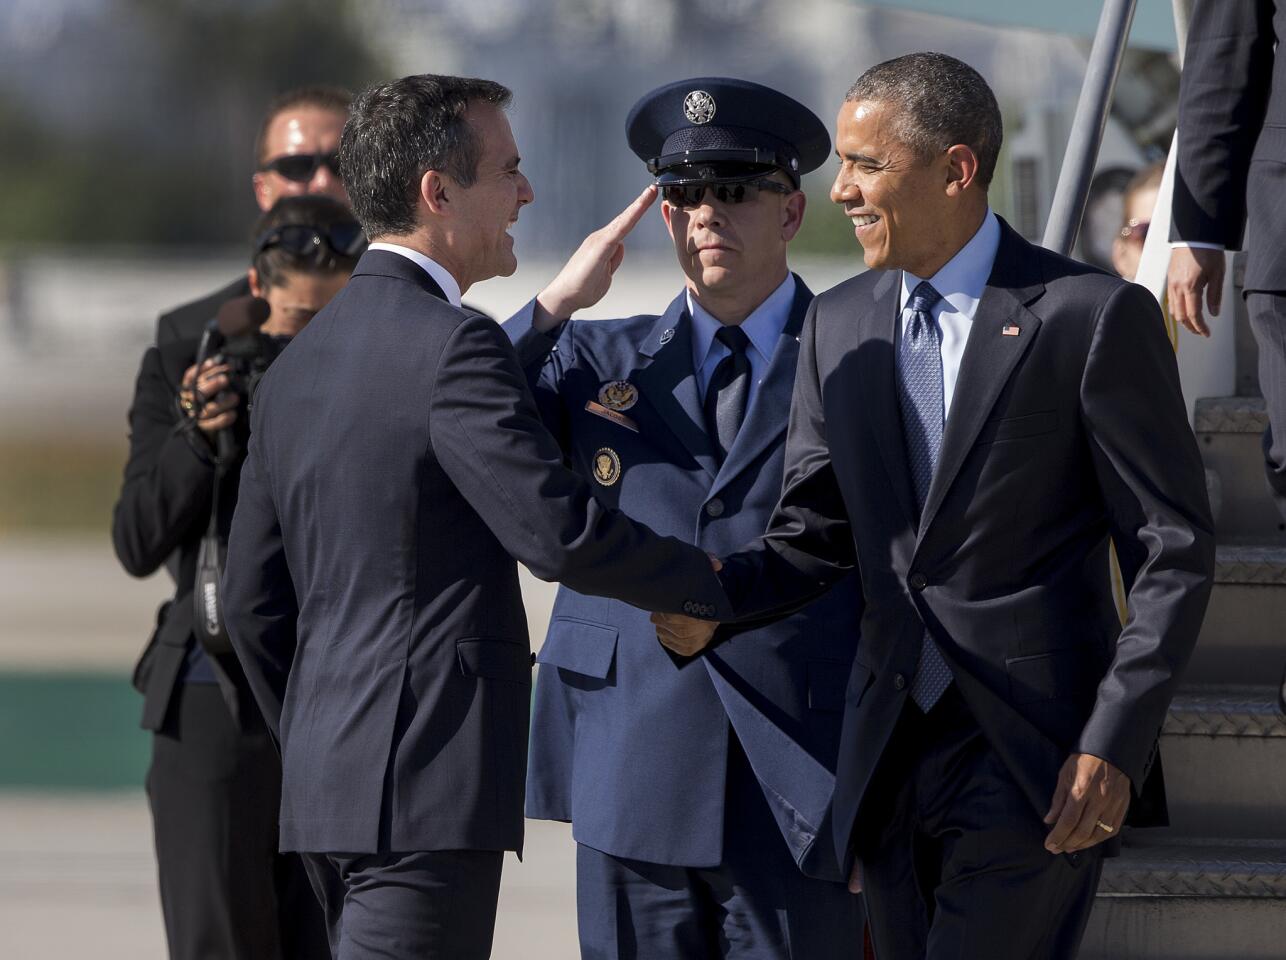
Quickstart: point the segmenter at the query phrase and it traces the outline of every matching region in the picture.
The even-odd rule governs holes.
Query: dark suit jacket
[[[161,729],[190,647],[196,642],[193,632],[193,588],[199,544],[210,519],[215,470],[211,456],[200,437],[188,437],[177,430],[182,419],[175,402],[183,372],[194,363],[198,342],[189,339],[149,348],[143,360],[130,413],[130,449],[120,496],[113,513],[112,538],[117,557],[130,575],[141,577],[154,573],[167,559],[174,558],[175,598],[160,609],[156,628],[135,670],[135,684],[145,696],[142,726],[153,731]],[[233,717],[239,721],[244,709],[255,709],[248,700],[243,675],[233,656],[212,656],[214,672]],[[238,465],[233,465],[221,488],[220,526],[226,537],[236,500]]]
[[[981,728],[1031,801],[1034,817],[1046,813],[1060,767],[1072,750],[1106,758],[1142,786],[1152,765],[1160,724],[1197,636],[1211,585],[1215,548],[1201,462],[1184,410],[1174,357],[1155,301],[1146,290],[1029,244],[1005,224],[995,266],[973,322],[945,430],[939,465],[918,525],[896,394],[894,347],[900,273],[867,272],[817,297],[803,331],[781,499],[765,539],[727,560],[721,578],[740,617],[794,604],[859,565],[867,603],[855,665],[849,680],[834,811],[835,841],[842,860],[863,837],[858,812],[870,777],[907,697],[926,627],[937,642]],[[1108,535],[1114,539],[1129,594],[1130,619],[1123,631],[1114,608],[1108,573]]]
[[[363,256],[348,285],[277,358],[258,389],[225,575],[227,614],[236,651],[283,755],[282,849],[349,853],[451,849],[521,849],[532,657],[514,557],[539,577],[659,610],[699,609],[710,618],[731,615],[705,553],[605,509],[582,479],[564,467],[559,446],[543,427],[512,346],[496,323],[451,307],[422,268],[394,252],[370,251]]]
[[[1172,209],[1171,240],[1213,242],[1230,249],[1240,249],[1245,232],[1248,252],[1245,290],[1286,291],[1286,57],[1274,44],[1286,36],[1286,4],[1278,0],[1197,0],[1193,10],[1181,79],[1178,130],[1178,158]]]
[[[156,339],[158,347],[172,342],[190,340],[199,341],[206,323],[216,315],[220,306],[229,299],[250,294],[248,277],[244,273],[226,286],[203,298],[177,307],[161,315],[157,321]]]
[[[828,831],[821,828],[833,789],[844,689],[857,640],[862,605],[857,577],[853,574],[807,610],[763,628],[736,633],[689,667],[678,669],[665,653],[644,610],[561,587],[539,659],[527,793],[527,816],[572,821],[576,841],[613,856],[681,866],[713,866],[722,863],[729,728],[734,728],[792,853],[812,874],[840,879]],[[799,280],[792,312],[732,451],[720,467],[706,433],[692,361],[690,317],[682,293],[663,315],[565,323],[556,340],[533,330],[530,305],[504,325],[527,369],[542,416],[573,467],[589,477],[597,450],[610,447],[621,459],[622,478],[610,485],[593,484],[599,502],[720,556],[763,533],[780,491],[786,430],[803,318],[813,295]],[[637,424],[637,432],[586,410],[604,383],[625,379],[637,388],[639,400],[623,414]]]

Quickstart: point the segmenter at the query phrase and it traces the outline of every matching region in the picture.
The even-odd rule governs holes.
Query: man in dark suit
[[[355,211],[373,242],[347,287],[274,364],[259,389],[228,554],[225,593],[233,643],[283,757],[282,846],[305,854],[331,925],[332,948],[338,957],[481,958],[490,953],[503,850],[521,850],[532,659],[514,558],[545,580],[562,580],[577,590],[712,617],[730,614],[706,553],[605,509],[584,480],[564,467],[562,451],[543,427],[513,348],[496,323],[459,309],[460,295],[475,282],[515,271],[510,228],[532,197],[505,114],[510,92],[489,81],[425,75],[374,86],[356,100],[341,145],[341,168]]]
[[[803,330],[781,498],[765,539],[724,560],[721,578],[739,618],[792,608],[858,566],[867,604],[849,687],[832,817],[837,852],[863,891],[880,960],[929,957],[1074,958],[1099,876],[1105,840],[1117,837],[1132,796],[1155,774],[1156,735],[1202,620],[1213,573],[1213,538],[1200,461],[1182,404],[1176,366],[1155,300],[1145,290],[1028,244],[989,210],[986,191],[1002,141],[1000,113],[987,83],[966,64],[940,54],[915,54],[873,67],[853,85],[839,114],[836,142],[840,166],[831,194],[852,221],[870,271],[816,297]],[[688,654],[707,641],[707,624],[658,616],[663,641]],[[1115,543],[1128,591],[1129,619],[1121,628],[1108,576],[1109,535]]]
[[[269,103],[255,139],[255,172],[251,178],[256,202],[261,211],[269,211],[280,197],[309,194],[327,196],[347,205],[348,199],[336,167],[336,152],[351,100],[349,92],[336,87],[308,86],[285,92]],[[175,340],[196,340],[224,302],[250,293],[247,279],[244,273],[213,293],[163,313],[157,321],[156,341],[159,346]]]
[[[168,556],[176,559],[176,594],[158,613],[158,625],[134,672],[134,684],[145,696],[142,727],[152,732],[152,758],[147,783],[167,941],[171,960],[203,960],[209,956],[309,960],[326,955],[326,927],[298,857],[277,855],[277,809],[280,792],[280,763],[235,657],[226,645],[208,647],[196,637],[194,591],[202,541],[214,518],[215,539],[225,542],[236,501],[236,482],[246,437],[243,398],[231,389],[228,364],[211,359],[197,371],[198,340],[176,340],[146,351],[130,415],[130,452],[112,526],[113,545],[124,568],[134,576],[150,576]],[[356,249],[334,250],[329,238],[338,234],[360,240],[360,230],[346,206],[324,196],[286,197],[260,218],[247,285],[269,303],[269,316],[256,341],[264,356],[272,354],[342,287],[356,262]],[[232,436],[228,460],[216,467],[219,436]],[[293,232],[300,242],[287,246],[281,240]]]
[[[861,603],[855,574],[822,600],[788,619],[728,637],[700,663],[681,669],[668,658],[643,610],[561,587],[539,660],[527,792],[528,817],[572,821],[577,847],[578,923],[582,956],[589,958],[851,958],[861,954],[860,901],[845,888],[824,821],[833,783],[846,678],[857,642]],[[826,160],[831,142],[822,121],[798,102],[758,83],[705,76],[669,84],[642,97],[626,121],[630,145],[657,178],[662,209],[687,285],[662,314],[603,321],[567,320],[575,310],[592,305],[618,258],[622,241],[656,196],[649,190],[607,230],[591,238],[554,283],[504,326],[523,360],[545,423],[603,504],[717,554],[731,551],[764,530],[780,489],[786,427],[803,318],[813,295],[787,265],[787,247],[802,223],[805,201],[798,178]]]
[[[1269,486],[1286,520],[1286,57],[1280,52],[1280,39],[1286,35],[1286,4],[1276,0],[1198,0],[1193,9],[1181,78],[1177,162],[1172,208],[1172,256],[1167,280],[1171,315],[1195,334],[1210,335],[1202,309],[1203,293],[1211,313],[1218,311],[1223,288],[1226,250],[1248,249],[1243,293],[1259,351],[1259,378],[1271,423],[1263,441]]]

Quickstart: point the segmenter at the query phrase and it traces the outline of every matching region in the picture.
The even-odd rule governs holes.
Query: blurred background
[[[1027,237],[1040,240],[1100,5],[1030,0],[1020,15],[1002,1],[861,3],[836,0],[193,0],[5,0],[0,6],[0,917],[10,958],[164,956],[143,780],[150,739],[136,726],[141,705],[128,676],[171,585],[166,574],[131,581],[113,557],[107,532],[127,448],[126,416],[139,361],[161,311],[219,288],[248,263],[253,137],[265,104],[275,93],[310,82],[337,83],[356,90],[377,79],[421,71],[483,75],[510,85],[516,95],[510,118],[537,198],[516,229],[519,271],[468,291],[469,302],[502,318],[537,292],[586,233],[609,219],[647,183],[646,172],[623,141],[624,118],[633,101],[655,85],[689,76],[730,73],[773,85],[813,107],[829,126],[847,87],[868,65],[915,50],[938,49],[973,63],[994,86],[1006,119],[1006,145],[992,190],[992,205]],[[1178,85],[1170,2],[1141,0],[1099,165],[1079,253],[1104,266],[1120,217],[1120,191],[1135,170],[1163,156],[1172,134]],[[571,842],[560,826],[535,825],[526,862],[508,864],[495,956],[574,955]],[[805,181],[811,207],[793,255],[795,269],[818,291],[862,267],[848,223],[828,202],[830,164]],[[650,213],[636,231],[619,281],[596,315],[660,310],[680,288],[659,214]],[[528,580],[533,642],[543,637],[551,592]]]

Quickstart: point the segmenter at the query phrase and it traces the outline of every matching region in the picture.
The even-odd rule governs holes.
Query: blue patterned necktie
[[[931,312],[942,296],[926,281],[918,284],[905,306],[911,312],[900,342],[898,393],[906,447],[919,509],[923,510],[939,458],[944,426],[944,393],[940,329]],[[950,684],[953,675],[927,631],[923,635],[919,662],[910,690],[911,697],[924,712],[928,712]]]

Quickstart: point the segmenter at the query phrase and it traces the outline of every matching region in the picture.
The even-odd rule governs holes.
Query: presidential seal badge
[[[610,448],[605,447],[597,450],[593,459],[592,470],[595,480],[604,486],[611,486],[617,482],[621,473],[621,466],[619,457],[615,451]]]
[[[634,406],[638,399],[638,392],[636,386],[625,380],[616,380],[603,384],[598,394],[598,402],[609,409],[620,412],[628,410]]]
[[[693,124],[700,125],[708,123],[715,117],[716,105],[714,98],[707,92],[702,90],[693,90],[687,94],[683,106],[684,115]]]

